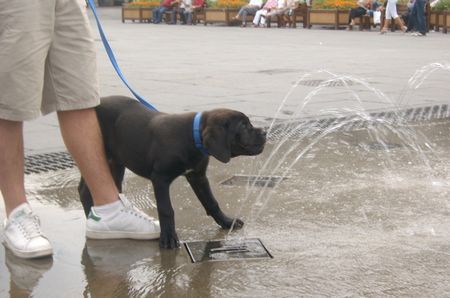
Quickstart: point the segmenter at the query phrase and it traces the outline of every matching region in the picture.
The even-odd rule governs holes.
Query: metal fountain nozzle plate
[[[238,239],[222,240],[200,241],[185,242],[184,245],[193,263],[209,261],[219,261],[242,260],[252,259],[273,258],[271,254],[260,240],[256,238],[250,239]]]

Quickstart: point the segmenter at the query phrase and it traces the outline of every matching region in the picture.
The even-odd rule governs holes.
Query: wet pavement
[[[28,197],[56,251],[53,258],[34,261],[20,260],[0,246],[0,296],[23,297],[85,296],[98,297],[233,297],[366,296],[449,297],[450,224],[450,113],[403,122],[401,113],[385,118],[370,115],[372,111],[406,109],[412,107],[448,104],[450,71],[447,63],[450,38],[440,33],[433,33],[423,40],[397,33],[382,37],[374,32],[349,32],[325,30],[281,29],[256,30],[215,26],[197,26],[191,27],[120,23],[118,9],[103,9],[102,13],[107,31],[131,82],[161,110],[178,112],[223,107],[238,109],[248,114],[254,122],[270,128],[270,141],[263,154],[257,157],[239,157],[224,165],[212,159],[208,173],[213,190],[227,214],[240,216],[245,222],[244,229],[229,234],[221,229],[207,216],[184,178],[177,179],[171,189],[178,234],[182,241],[259,238],[274,257],[270,259],[192,263],[186,249],[160,250],[157,241],[104,241],[86,240],[84,234],[85,220],[76,189],[79,177],[76,168],[26,175]],[[53,114],[26,125],[26,155],[63,151]],[[143,179],[127,172],[124,192],[139,208],[156,217],[156,205],[151,186]],[[99,64],[103,95],[126,94],[107,63],[99,45]],[[272,185],[248,185],[230,177],[253,175],[257,181],[269,177],[278,177]],[[327,126],[316,125],[316,119],[330,119]],[[360,122],[348,130],[344,124]],[[348,115],[359,115],[349,121]],[[0,221],[5,217],[1,209]]]

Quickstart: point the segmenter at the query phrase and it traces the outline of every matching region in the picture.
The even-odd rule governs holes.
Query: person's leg
[[[259,22],[261,26],[265,27],[266,25],[266,18],[268,15],[269,14],[267,10],[263,10],[260,16],[260,20]]]
[[[397,24],[400,28],[402,32],[406,32],[407,31],[407,27],[404,24],[402,20],[398,15],[394,20],[395,24]]]
[[[153,239],[159,235],[159,224],[147,215],[134,208],[123,196],[119,197],[118,191],[112,175],[121,180],[123,174],[122,170],[112,172],[105,156],[105,150],[99,125],[94,107],[100,105],[97,77],[95,45],[85,10],[81,9],[77,1],[57,1],[55,26],[52,43],[47,57],[45,73],[42,112],[46,113],[57,110],[61,132],[67,148],[77,164],[85,184],[85,195],[92,197],[93,205],[87,215],[86,228],[86,236],[94,238],[128,238]]]
[[[165,7],[162,7],[160,11],[159,22],[160,22],[164,21],[164,17],[167,10],[168,12],[169,8]]]
[[[193,13],[191,12],[186,12],[185,16],[186,20],[186,22],[188,25],[192,25],[193,23]]]
[[[62,111],[58,112],[58,116],[61,132],[66,146],[73,157],[93,197],[94,205],[101,205],[111,203],[118,200],[118,191],[116,187],[106,160],[101,132],[99,127],[95,111],[92,107],[91,109],[76,110],[70,111]]]
[[[260,22],[261,16],[263,10],[261,9],[262,10],[258,10],[255,14],[254,18],[253,19],[253,24],[254,26],[258,26]]]
[[[160,7],[157,7],[155,10],[155,22],[153,23],[159,24],[161,22],[162,16],[162,9],[164,8]]]
[[[41,232],[38,218],[27,202],[24,181],[24,156],[23,133],[23,121],[34,119],[40,115],[40,111],[44,65],[52,34],[54,7],[54,2],[50,1],[16,1],[9,3],[0,0],[0,28],[7,28],[7,34],[0,34],[0,91],[0,141],[0,188],[5,206],[6,216],[3,228],[3,237],[5,245],[16,256],[28,258],[52,255],[52,249],[48,240]]]
[[[241,16],[242,18],[242,26],[246,26],[247,17],[248,13],[248,9],[246,8],[247,9],[243,9],[242,12]]]
[[[427,27],[425,19],[425,12],[424,8],[426,3],[422,0],[416,0],[415,4],[414,5],[416,9],[416,13],[415,22],[416,30],[422,35],[426,35],[427,29]]]
[[[348,22],[349,25],[354,25],[352,24],[353,20],[353,14],[354,8],[352,8],[349,13]]]
[[[242,17],[242,24],[246,25],[247,23],[247,17],[250,15],[255,15],[258,9],[253,7],[248,7],[250,8],[246,8],[243,12]]]
[[[176,24],[177,22],[177,20],[178,8],[174,7],[176,8],[173,8],[170,14],[170,24]]]
[[[0,188],[5,204],[6,214],[7,218],[13,209],[26,202],[26,198],[24,186],[24,159],[23,136],[23,122],[4,120],[0,119],[0,140],[6,140],[0,142]]]
[[[389,0],[385,10],[385,17],[383,27],[382,25],[380,33],[385,34],[383,33],[387,33],[389,27],[390,21],[392,17],[391,10],[391,6]]]
[[[158,7],[154,7],[156,8],[153,8],[152,13],[152,22],[155,23],[156,23],[158,16]]]
[[[233,18],[237,20],[242,15],[245,8],[245,6],[244,6],[240,8],[238,12]]]
[[[383,26],[382,26],[380,31],[383,35],[383,33],[387,33],[389,25],[390,20],[386,18],[385,18]]]
[[[180,12],[180,21],[182,24],[186,24],[187,22],[187,17],[188,11],[187,13],[186,9],[182,8]]]
[[[403,19],[407,27],[407,31],[413,31],[415,27],[415,12],[413,7],[404,17]]]

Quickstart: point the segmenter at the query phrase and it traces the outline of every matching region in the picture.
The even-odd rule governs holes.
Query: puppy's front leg
[[[175,229],[174,212],[171,204],[169,192],[170,182],[162,180],[152,180],[154,190],[157,203],[157,207],[160,224],[161,231],[160,240],[160,248],[176,248],[180,246],[178,238]]]
[[[208,179],[204,173],[200,173],[193,171],[185,175],[189,183],[200,201],[205,209],[208,215],[212,216],[216,222],[224,229],[230,229],[233,225],[234,221],[234,228],[241,228],[244,224],[243,220],[238,219],[234,219],[229,217],[223,213],[211,190]]]

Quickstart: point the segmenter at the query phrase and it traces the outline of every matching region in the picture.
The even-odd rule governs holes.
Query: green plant
[[[239,8],[247,4],[248,4],[248,0],[207,0],[207,7],[210,8]]]
[[[344,9],[356,7],[356,5],[357,5],[355,0],[315,0],[311,3],[313,3],[313,8],[316,9],[337,9],[335,8]]]
[[[450,11],[450,0],[440,0],[433,8],[433,10],[438,11],[442,11],[446,10]]]

